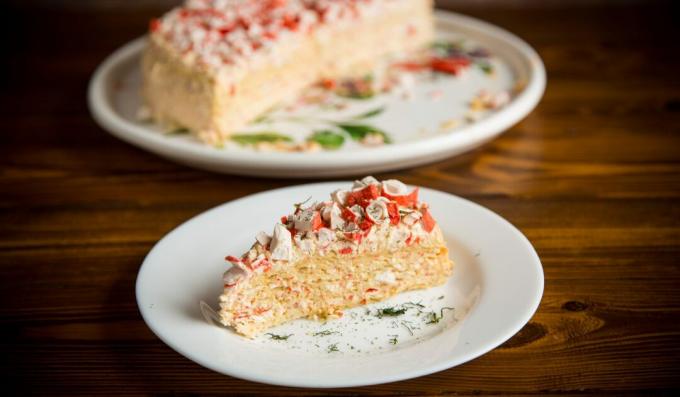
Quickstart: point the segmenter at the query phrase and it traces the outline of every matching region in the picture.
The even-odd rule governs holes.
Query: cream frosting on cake
[[[151,22],[149,44],[143,59],[143,95],[151,117],[162,124],[188,128],[208,143],[222,140],[277,103],[294,96],[306,87],[322,78],[367,70],[385,55],[414,50],[425,45],[431,40],[433,29],[431,0],[190,0]]]
[[[252,248],[240,257],[229,256],[225,259],[233,265],[224,275],[224,292],[220,298],[220,317],[223,324],[232,327],[241,334],[252,337],[272,326],[300,317],[321,318],[341,316],[343,309],[384,299],[400,292],[442,284],[451,273],[453,266],[442,234],[431,214],[428,205],[418,200],[418,189],[409,190],[402,182],[395,180],[378,181],[371,176],[355,182],[350,189],[333,191],[330,200],[308,205],[296,203],[294,212],[281,218],[270,235],[260,231]]]

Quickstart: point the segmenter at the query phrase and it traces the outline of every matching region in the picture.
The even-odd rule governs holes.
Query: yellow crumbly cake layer
[[[380,182],[371,177],[366,177],[347,190],[334,191],[330,200],[308,206],[297,204],[293,214],[282,217],[281,223],[276,224],[272,235],[258,234],[255,244],[241,257],[226,257],[233,265],[224,275],[224,292],[220,298],[220,317],[223,324],[248,337],[253,337],[271,327],[299,318],[325,318],[342,316],[343,309],[383,300],[402,292],[444,284],[454,268],[441,231],[430,214],[428,205],[418,201],[418,189],[409,192],[405,185],[395,180]]]
[[[385,55],[411,51],[427,44],[433,36],[432,0],[239,0],[227,2],[204,0],[193,0],[169,12],[160,19],[152,21],[149,44],[143,58],[143,98],[152,118],[169,127],[186,127],[208,143],[220,142],[265,111],[283,100],[294,97],[304,88],[320,79],[365,70]]]
[[[438,229],[432,239],[392,252],[388,250],[368,254],[348,256],[334,253],[324,256],[305,257],[289,266],[263,273],[249,282],[247,287],[235,294],[227,295],[221,303],[222,321],[243,335],[254,336],[273,326],[301,317],[320,318],[330,318],[342,316],[342,310],[364,304],[381,301],[402,292],[443,284],[451,273],[453,264],[448,258],[448,251]],[[382,279],[386,275],[394,276],[394,281]],[[254,312],[260,315],[249,316]]]

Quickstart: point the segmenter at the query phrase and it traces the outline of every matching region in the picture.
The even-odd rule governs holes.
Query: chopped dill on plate
[[[454,310],[454,308],[450,307],[443,307],[440,311],[440,313],[439,317],[435,311],[430,312],[427,314],[429,319],[430,320],[425,323],[428,324],[435,324],[439,322],[444,316],[444,310]]]
[[[280,335],[269,333],[268,333],[264,335],[268,335],[272,340],[284,340],[282,341],[288,340],[289,337],[293,335],[294,334],[284,335]]]
[[[399,316],[404,314],[407,310],[406,308],[402,308],[388,307],[386,308],[378,309],[376,315],[379,319],[385,316]]]
[[[327,336],[332,334],[336,334],[339,332],[327,330],[323,330],[325,331],[320,331],[313,334],[313,336]]]

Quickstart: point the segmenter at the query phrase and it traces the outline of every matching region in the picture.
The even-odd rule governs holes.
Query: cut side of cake
[[[220,142],[281,101],[294,97],[306,87],[322,79],[368,71],[383,56],[413,51],[427,45],[433,37],[432,0],[190,0],[151,22],[149,42],[142,61],[143,83],[142,92],[146,109],[153,120],[169,128],[186,127],[207,143]]]
[[[239,257],[227,256],[226,260],[233,265],[224,275],[224,291],[220,298],[220,322],[246,337],[254,337],[271,327],[299,318],[323,319],[341,317],[344,309],[384,300],[399,293],[443,284],[452,273],[453,263],[448,256],[448,250],[441,231],[431,214],[428,205],[418,200],[418,189],[409,190],[402,182],[395,180],[378,181],[372,177],[366,177],[346,190],[332,192],[330,200],[311,204],[295,204],[293,213],[282,217],[275,226],[272,235],[260,231],[252,248]]]

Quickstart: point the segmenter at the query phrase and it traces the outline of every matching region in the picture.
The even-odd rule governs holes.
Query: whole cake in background
[[[220,142],[276,104],[297,95],[306,87],[322,79],[363,72],[371,69],[378,60],[388,55],[412,51],[426,46],[433,38],[432,0],[189,0],[182,6],[172,10],[160,18],[151,21],[149,42],[143,58],[143,98],[150,117],[158,123],[170,128],[187,128],[208,144]]]
[[[272,235],[261,232],[252,247],[240,257],[226,256],[232,266],[224,275],[224,291],[220,299],[220,319],[223,324],[233,328],[242,335],[253,337],[271,327],[298,318],[330,318],[342,316],[343,309],[383,300],[404,291],[427,288],[444,283],[451,274],[453,267],[442,233],[432,216],[427,204],[419,201],[417,188],[412,190],[398,180],[377,181],[374,177],[366,177],[347,190],[338,190],[332,193],[329,201],[295,204],[293,213],[282,217],[275,226]]]

